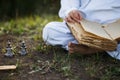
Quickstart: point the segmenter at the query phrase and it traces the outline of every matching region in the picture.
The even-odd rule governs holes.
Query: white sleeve
[[[61,7],[59,11],[59,15],[61,18],[65,18],[65,16],[67,16],[70,11],[76,9],[78,10],[80,8],[81,4],[81,0],[61,0]]]

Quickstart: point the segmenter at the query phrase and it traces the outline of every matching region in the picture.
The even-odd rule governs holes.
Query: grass
[[[56,15],[48,14],[44,14],[42,15],[37,15],[24,17],[22,18],[12,19],[8,21],[2,22],[0,22],[0,35],[6,34],[10,34],[14,36],[18,36],[22,38],[27,37],[25,38],[30,38],[37,42],[39,42],[40,43],[35,46],[32,46],[32,51],[41,51],[39,52],[49,55],[51,52],[53,55],[52,59],[48,60],[48,59],[42,61],[40,57],[39,56],[35,57],[29,54],[28,57],[33,58],[37,61],[36,62],[30,66],[31,71],[27,73],[31,74],[37,72],[41,72],[41,74],[44,74],[53,70],[63,75],[65,80],[67,79],[70,80],[80,80],[82,76],[81,75],[85,76],[84,77],[83,80],[84,80],[84,78],[88,77],[87,79],[91,78],[93,80],[119,80],[120,70],[120,65],[119,63],[120,61],[114,59],[103,53],[89,56],[85,56],[78,54],[74,55],[70,55],[62,49],[45,45],[43,42],[42,37],[42,30],[43,28],[48,22],[53,21],[63,21]],[[16,64],[20,67],[23,66],[22,62],[18,59],[19,60]],[[10,77],[8,75],[7,79],[3,79],[6,80]],[[41,63],[41,67],[40,65]]]
[[[31,34],[35,32],[36,29],[37,31],[37,32],[41,33],[42,28],[46,25],[44,24],[46,24],[50,21],[54,20],[59,21],[60,20],[57,15],[55,16],[44,14],[45,15],[37,16],[38,15],[32,16],[21,18],[17,18],[13,20],[12,18],[10,21],[2,22],[0,24],[0,32],[3,34],[4,33],[16,35],[21,35],[26,33],[28,34],[26,35]]]

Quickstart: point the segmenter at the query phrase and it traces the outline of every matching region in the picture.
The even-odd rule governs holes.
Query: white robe
[[[90,21],[97,22],[101,24],[108,24],[113,22],[119,19],[120,19],[120,0],[61,0],[61,7],[59,12],[59,16],[64,19],[68,14],[71,11],[75,9],[80,11],[81,14],[83,18],[88,20]],[[44,27],[43,32],[43,38],[46,43],[54,46],[55,45],[59,45],[63,48],[67,50],[68,50],[68,43],[71,42],[78,44],[76,43],[78,43],[75,39],[66,25],[66,23],[64,22],[52,22],[50,23],[49,23]],[[120,44],[118,44],[118,46],[116,50],[114,51],[106,51],[109,55],[117,59],[120,59]]]

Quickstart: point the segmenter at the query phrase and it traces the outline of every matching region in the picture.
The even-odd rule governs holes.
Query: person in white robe
[[[80,22],[81,19],[85,19],[90,21],[95,22],[102,24],[107,24],[112,23],[120,19],[120,0],[61,0],[61,7],[59,11],[59,15],[63,20],[63,22],[51,22],[46,25],[43,30],[43,40],[47,43],[45,44],[56,46],[56,45],[60,45],[63,48],[69,51],[74,52],[73,48],[74,49],[76,49],[76,46],[79,47],[80,47],[79,51],[84,54],[84,52],[89,53],[87,54],[94,53],[96,52],[94,51],[98,51],[100,50],[95,50],[91,48],[86,47],[88,46],[81,45],[77,46],[78,45],[78,43],[67,26],[66,23],[67,22]],[[106,51],[109,55],[115,58],[120,60],[120,44],[118,43],[116,50],[112,51]]]

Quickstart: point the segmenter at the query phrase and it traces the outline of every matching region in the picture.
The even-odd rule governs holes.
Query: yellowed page
[[[95,22],[91,22],[86,20],[82,20],[81,22],[83,29],[87,32],[89,32],[101,37],[109,39],[111,39],[108,34],[107,35],[102,26],[102,25]]]
[[[120,38],[120,19],[119,21],[109,24],[105,27],[105,30],[108,32],[109,36],[110,34],[113,39],[117,39]]]

